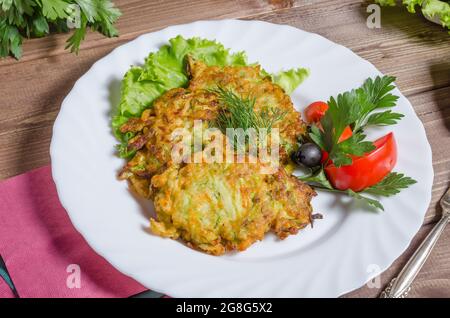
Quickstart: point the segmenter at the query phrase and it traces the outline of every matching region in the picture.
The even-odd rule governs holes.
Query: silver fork
[[[424,240],[397,277],[392,279],[391,281],[384,291],[380,294],[380,298],[403,298],[407,297],[409,291],[410,291],[413,281],[426,261],[436,243],[443,232],[450,219],[450,187],[441,199],[440,202],[442,209],[442,214],[441,218]]]

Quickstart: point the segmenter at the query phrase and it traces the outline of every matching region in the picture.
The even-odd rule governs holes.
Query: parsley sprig
[[[360,192],[355,192],[350,189],[342,190],[335,189],[328,180],[322,167],[317,170],[309,175],[299,177],[299,179],[311,185],[315,188],[321,190],[346,195],[348,195],[353,198],[364,202],[378,209],[384,210],[384,208],[380,201],[374,198],[366,196],[365,194],[376,196],[384,196],[389,197],[398,194],[403,189],[405,189],[417,182],[413,179],[401,173],[393,172],[389,173],[382,181]]]
[[[0,0],[0,57],[5,57],[11,55],[18,59],[22,56],[22,43],[24,38],[41,37],[48,35],[51,31],[62,32],[68,32],[67,19],[73,12],[76,5],[80,10],[80,25],[68,39],[66,48],[73,52],[78,53],[81,44],[89,28],[99,32],[108,37],[118,36],[118,32],[114,25],[121,13],[113,4],[111,0]]]
[[[405,189],[417,182],[415,180],[401,173],[392,172],[386,176],[382,181],[364,190],[365,193],[382,196],[392,196],[399,193],[403,189]]]
[[[390,76],[378,76],[374,79],[368,78],[361,87],[338,95],[336,98],[331,97],[328,103],[329,108],[320,121],[320,125],[311,125],[310,139],[329,154],[329,158],[337,168],[338,167],[352,164],[352,156],[361,156],[375,149],[373,143],[365,139],[364,129],[370,126],[383,126],[396,124],[405,115],[393,112],[391,108],[395,106],[399,97],[393,94],[395,78]],[[322,165],[309,174],[298,178],[319,189],[348,195],[357,200],[362,201],[378,209],[384,210],[383,205],[373,196],[392,196],[417,182],[413,179],[397,172],[391,172],[380,182],[360,192],[355,192],[351,190],[339,190],[334,188],[327,178]],[[340,137],[347,126],[351,127],[353,132],[352,136],[344,141],[340,142]]]

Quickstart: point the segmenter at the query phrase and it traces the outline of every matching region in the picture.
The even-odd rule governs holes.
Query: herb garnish
[[[389,173],[382,181],[360,192],[355,192],[350,189],[346,190],[339,190],[334,188],[328,180],[322,167],[315,172],[305,176],[300,176],[299,179],[311,185],[316,189],[348,195],[358,200],[361,200],[379,209],[384,210],[383,205],[378,200],[361,195],[363,194],[367,194],[379,196],[384,196],[388,197],[397,194],[402,190],[416,183],[415,180],[400,173],[394,172]]]
[[[406,188],[413,184],[418,183],[413,178],[408,177],[401,173],[392,172],[386,176],[383,180],[376,184],[364,190],[365,193],[376,195],[385,196],[392,196],[399,193],[401,190]]]
[[[215,89],[209,90],[218,96],[219,101],[223,104],[223,108],[219,110],[218,115],[213,124],[225,134],[227,128],[232,128],[236,129],[240,128],[245,131],[253,127],[258,133],[260,129],[266,129],[269,134],[275,123],[283,119],[287,112],[279,109],[271,108],[267,107],[258,112],[254,108],[256,101],[256,97],[247,97],[239,96],[231,90],[218,87]]]
[[[339,190],[334,188],[327,178],[324,168],[330,161],[337,167],[344,166],[352,164],[352,156],[361,156],[375,149],[373,143],[365,140],[364,129],[370,126],[383,126],[396,124],[405,115],[394,112],[390,108],[394,107],[399,97],[390,92],[396,87],[392,84],[396,78],[389,76],[377,77],[373,80],[368,78],[361,87],[338,95],[337,98],[331,97],[328,103],[329,108],[320,121],[320,126],[312,124],[309,138],[329,154],[327,161],[320,167],[312,171],[309,175],[298,177],[318,189],[349,195],[355,199],[362,200],[378,209],[385,210],[378,200],[361,195],[366,194],[378,196],[391,196],[417,182],[401,173],[391,172],[380,182],[360,192],[355,192],[351,190]],[[339,143],[340,137],[347,126],[351,127],[353,133],[351,137]]]
[[[399,97],[390,93],[394,88],[393,82],[395,78],[390,76],[378,77],[373,80],[369,78],[360,88],[338,95],[337,98],[331,97],[328,103],[329,108],[320,122],[323,129],[319,129],[317,126],[313,125],[311,129],[310,137],[316,144],[329,153],[329,157],[337,167],[345,165],[350,165],[352,162],[351,155],[360,156],[375,149],[372,142],[363,140],[367,137],[363,134],[363,129],[371,125],[381,126],[394,124],[404,116],[402,114],[393,112],[390,110],[385,110],[381,112],[375,112],[382,109],[394,107]],[[347,126],[351,127],[353,132],[352,136],[343,142],[339,142],[340,137]]]

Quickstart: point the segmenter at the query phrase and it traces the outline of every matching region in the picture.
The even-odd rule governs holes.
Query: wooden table
[[[49,150],[52,126],[62,101],[77,79],[90,68],[93,63],[116,47],[129,41],[141,34],[157,30],[170,25],[205,19],[233,18],[262,20],[282,24],[288,24],[323,36],[350,49],[373,64],[384,73],[396,76],[398,86],[411,102],[424,125],[433,151],[433,162],[435,174],[432,201],[425,217],[423,226],[406,252],[386,271],[381,276],[382,286],[395,276],[439,217],[438,201],[450,182],[450,36],[439,26],[429,23],[422,16],[409,14],[402,8],[386,8],[381,11],[382,29],[369,29],[366,25],[368,2],[349,0],[316,1],[250,0],[147,1],[143,0],[114,0],[123,13],[118,23],[121,37],[109,40],[91,32],[82,46],[80,54],[76,56],[64,50],[66,35],[55,35],[45,38],[25,41],[23,58],[19,61],[9,58],[0,61],[0,109],[2,113],[0,120],[0,179],[4,179],[50,163]],[[450,227],[448,227],[432,255],[415,282],[411,296],[450,296]],[[356,297],[376,297],[381,290],[367,286],[346,295]]]

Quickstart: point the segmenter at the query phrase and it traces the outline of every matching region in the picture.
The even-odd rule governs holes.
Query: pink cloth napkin
[[[73,227],[66,212],[59,202],[49,165],[12,178],[0,183],[0,252],[5,262],[10,274],[21,297],[127,297],[147,289],[132,279],[120,273],[105,260],[94,252],[79,233]],[[5,282],[0,277],[0,298],[13,296]]]

